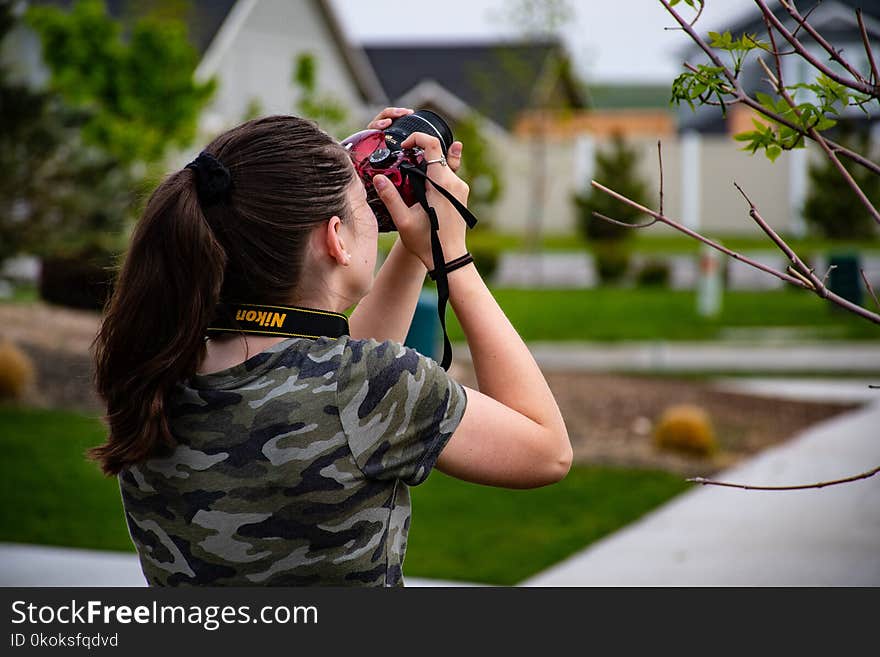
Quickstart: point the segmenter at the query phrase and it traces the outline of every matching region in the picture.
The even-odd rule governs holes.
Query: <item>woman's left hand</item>
[[[372,129],[383,130],[391,125],[393,120],[412,113],[415,111],[409,108],[388,107],[383,110],[367,125],[367,129]]]
[[[414,112],[411,108],[386,107],[367,125],[367,129],[372,129],[383,130],[390,126],[392,122],[396,119]],[[461,142],[453,142],[453,144],[457,144],[459,148],[450,148],[450,150],[458,153],[458,155],[453,155],[450,153],[447,157],[447,162],[452,171],[456,172],[460,166],[461,162],[460,151],[461,153]]]

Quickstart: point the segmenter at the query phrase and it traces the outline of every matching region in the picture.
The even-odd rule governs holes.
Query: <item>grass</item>
[[[39,292],[36,285],[28,284],[18,284],[13,286],[12,295],[7,298],[0,297],[0,304],[5,303],[31,303],[39,300]]]
[[[533,491],[507,491],[468,484],[434,473],[425,484],[412,490],[415,511],[405,569],[406,575],[501,584],[514,584],[635,519],[688,487],[681,477],[660,472],[576,467],[562,483]],[[98,419],[70,412],[21,408],[0,405],[0,443],[5,457],[0,461],[0,541],[55,545],[111,550],[133,551],[123,517],[116,479],[105,478],[94,464],[85,460],[84,450],[102,441],[105,433]]]
[[[408,575],[507,585],[512,585],[548,567],[598,539],[626,525],[689,487],[681,477],[663,472],[599,467],[574,467],[564,481],[552,486],[528,491],[513,491],[484,487],[459,481],[434,472],[425,484],[411,491],[414,511],[404,572]]]
[[[133,550],[122,515],[120,496],[116,480],[104,477],[95,463],[85,460],[84,453],[87,448],[103,442],[105,434],[99,419],[75,413],[0,406],[0,445],[3,455],[0,468],[0,541],[20,542],[113,550]]]
[[[539,290],[493,289],[494,296],[525,341],[714,340],[756,328],[788,328],[808,339],[829,339],[876,340],[880,335],[880,327],[836,308],[815,296],[798,290],[787,290],[763,292],[729,291],[724,294],[722,311],[717,318],[703,318],[696,313],[696,292],[657,288],[597,288],[577,290]],[[464,335],[453,313],[449,311],[447,318],[450,340],[464,342]]]

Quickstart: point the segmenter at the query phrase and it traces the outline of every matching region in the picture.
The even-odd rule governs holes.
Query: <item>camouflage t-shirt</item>
[[[411,513],[409,486],[423,483],[465,413],[466,393],[436,362],[396,342],[343,338],[287,339],[233,367],[206,375],[196,375],[178,385],[169,402],[169,420],[178,445],[172,454],[124,469],[119,478],[128,527],[149,585],[357,585],[400,586]]]

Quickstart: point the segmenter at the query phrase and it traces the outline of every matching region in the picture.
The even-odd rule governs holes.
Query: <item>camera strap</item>
[[[446,263],[439,236],[439,222],[436,212],[433,207],[428,204],[426,193],[426,181],[431,183],[436,190],[448,200],[459,213],[469,228],[473,228],[477,222],[476,217],[459,201],[447,190],[429,178],[426,172],[427,166],[424,162],[419,166],[408,163],[402,163],[400,167],[409,177],[413,189],[420,204],[425,211],[429,219],[431,228],[431,243],[434,272],[433,278],[436,282],[438,297],[438,315],[443,332],[444,348],[441,365],[444,370],[448,370],[452,360],[452,348],[448,336],[446,326],[446,309],[449,293]]]
[[[239,303],[223,303],[218,305],[214,318],[206,331],[208,335],[232,332],[275,337],[297,337],[310,338],[327,337],[335,339],[349,334],[348,318],[343,314],[330,311],[291,306],[282,306]]]

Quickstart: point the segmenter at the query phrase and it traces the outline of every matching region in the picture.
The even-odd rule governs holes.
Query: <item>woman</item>
[[[410,519],[409,486],[423,482],[434,466],[453,477],[488,485],[527,489],[557,481],[567,474],[572,454],[564,422],[541,372],[471,263],[448,273],[449,300],[468,340],[479,391],[460,385],[432,360],[402,346],[427,269],[433,269],[428,221],[419,206],[407,207],[386,177],[373,180],[397,227],[400,236],[374,280],[378,225],[346,151],[310,121],[288,115],[251,120],[217,137],[194,163],[171,175],[156,189],[136,227],[95,345],[97,389],[107,404],[108,441],[91,451],[106,473],[118,475],[129,530],[150,585],[400,585]],[[313,309],[343,322],[343,311],[357,304],[347,328],[332,336],[286,337],[206,333],[220,304],[231,301]],[[469,189],[456,175],[463,145],[454,142],[444,167],[438,139],[416,132],[402,146],[424,148],[432,177],[465,204]],[[467,253],[464,223],[447,200],[430,188],[427,198],[439,215],[442,247],[448,262]],[[369,126],[380,130],[411,110],[386,108]]]

